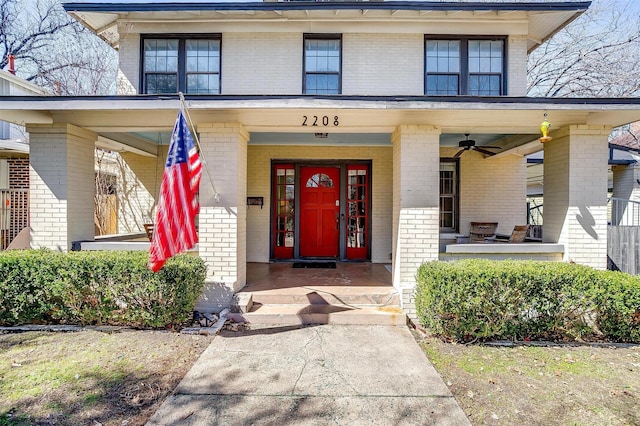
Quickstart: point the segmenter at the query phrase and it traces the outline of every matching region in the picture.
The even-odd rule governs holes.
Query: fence
[[[5,250],[11,242],[22,229],[29,226],[29,191],[26,189],[0,189],[0,250]]]

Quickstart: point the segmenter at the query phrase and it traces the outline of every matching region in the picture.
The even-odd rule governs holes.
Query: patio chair
[[[496,235],[491,241],[497,242],[520,243],[524,242],[528,232],[530,225],[516,225],[513,230],[510,236],[502,235]]]
[[[472,243],[485,242],[489,238],[495,238],[498,225],[498,222],[470,222],[469,241]]]
[[[150,241],[152,241],[154,228],[154,224],[152,223],[150,224],[143,224],[144,229],[149,240]]]

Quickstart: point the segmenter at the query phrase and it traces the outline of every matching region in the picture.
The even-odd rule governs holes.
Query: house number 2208
[[[308,126],[317,127],[321,126],[326,127],[331,125],[335,126],[339,126],[339,117],[334,115],[332,119],[330,116],[308,116],[304,115],[303,117],[302,126]]]

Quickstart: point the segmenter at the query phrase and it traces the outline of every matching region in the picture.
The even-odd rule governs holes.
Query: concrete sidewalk
[[[168,398],[147,424],[152,425],[461,425],[471,425],[465,415],[406,327],[360,326],[336,326],[324,325],[304,328],[290,327],[264,328],[235,333],[226,332],[216,338],[181,382],[172,396]]]

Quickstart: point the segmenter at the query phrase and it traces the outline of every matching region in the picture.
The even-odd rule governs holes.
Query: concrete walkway
[[[461,409],[406,327],[321,325],[313,327],[284,327],[264,328],[235,333],[225,332],[214,340],[179,385],[150,420],[147,425],[448,425],[471,425]]]

